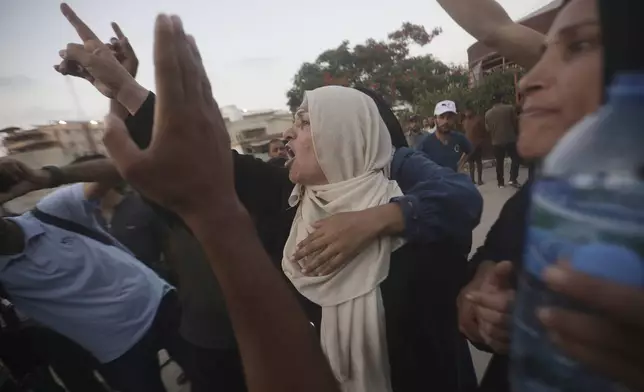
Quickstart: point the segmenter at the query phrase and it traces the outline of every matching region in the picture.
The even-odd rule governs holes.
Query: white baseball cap
[[[455,102],[449,100],[445,100],[440,102],[436,105],[434,115],[438,116],[448,112],[453,112],[451,113],[457,114],[456,106]]]

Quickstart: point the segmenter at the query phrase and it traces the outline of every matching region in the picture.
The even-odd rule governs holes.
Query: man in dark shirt
[[[466,109],[463,124],[466,136],[472,147],[472,151],[469,155],[468,160],[470,174],[472,181],[476,183],[474,175],[475,171],[475,165],[478,172],[478,185],[483,185],[482,174],[482,157],[483,143],[485,140],[485,127],[483,119],[471,109]]]
[[[436,132],[425,137],[422,141],[419,150],[423,151],[433,161],[441,166],[450,168],[458,172],[468,155],[473,151],[470,143],[462,133],[455,131],[457,114],[456,105],[453,101],[442,101],[437,104],[435,109],[436,123]]]
[[[407,140],[408,145],[413,148],[419,148],[423,140],[427,134],[421,127],[421,120],[420,116],[416,115],[412,115],[408,121],[408,126],[405,132],[405,136]]]
[[[520,159],[517,153],[516,146],[518,131],[518,118],[515,106],[507,104],[501,103],[500,98],[495,97],[496,104],[489,110],[485,113],[485,126],[491,137],[496,163],[497,182],[500,188],[504,188],[504,164],[505,158],[509,156],[511,160],[510,179],[509,184],[515,187],[519,187],[518,178]]]

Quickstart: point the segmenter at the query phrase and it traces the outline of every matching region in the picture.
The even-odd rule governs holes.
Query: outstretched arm
[[[458,24],[472,36],[524,68],[530,69],[537,63],[541,56],[541,52],[544,41],[544,35],[534,30],[513,21],[502,7],[494,0],[436,0],[454,20]]]

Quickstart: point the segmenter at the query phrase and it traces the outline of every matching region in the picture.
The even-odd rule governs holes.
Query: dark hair
[[[279,142],[283,144],[284,144],[284,140],[282,139],[274,138],[269,141],[269,145],[272,145],[274,143]]]
[[[397,118],[391,109],[390,105],[385,101],[383,97],[374,91],[363,87],[356,87],[355,89],[367,95],[374,100],[379,112],[380,116],[384,122],[390,134],[392,144],[395,148],[408,147],[408,146],[402,127]]]
[[[101,154],[89,154],[82,156],[78,157],[71,162],[71,164],[76,164],[80,163],[85,162],[102,159],[106,159],[107,158],[105,155]]]

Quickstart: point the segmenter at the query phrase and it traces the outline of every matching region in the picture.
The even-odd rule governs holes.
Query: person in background
[[[96,183],[98,207],[95,212],[99,224],[111,235],[131,252],[136,258],[158,274],[161,278],[176,286],[176,279],[171,267],[176,262],[170,252],[168,240],[168,228],[153,210],[141,198],[137,193],[128,191],[126,182],[121,182],[114,186],[107,184]],[[77,164],[88,161],[107,158],[103,155],[96,154],[81,157],[74,160],[71,164]]]
[[[278,166],[283,167],[288,159],[288,155],[286,151],[285,145],[283,140],[279,139],[272,139],[269,143],[269,147],[268,151],[269,159],[268,163]]]
[[[424,118],[423,119],[423,131],[427,133],[428,134],[433,134],[436,130],[436,126],[434,117],[426,117]]]
[[[418,148],[427,134],[423,130],[421,127],[421,120],[420,116],[416,115],[412,115],[408,121],[408,126],[407,130],[405,134],[407,141],[408,146],[412,148]]]
[[[517,154],[516,146],[518,131],[518,120],[516,107],[509,104],[502,103],[500,96],[494,96],[495,105],[485,113],[485,126],[491,138],[496,164],[497,183],[499,188],[503,188],[505,184],[504,178],[505,158],[510,157],[511,161],[510,178],[509,185],[519,187],[518,179],[520,160]]]
[[[109,385],[122,392],[148,391],[165,392],[161,379],[157,353],[165,347],[174,359],[180,343],[178,329],[180,312],[174,288],[140,262],[124,247],[103,231],[94,214],[100,189],[96,184],[77,184],[56,190],[39,201],[35,209],[15,217],[0,219],[0,283],[17,308],[34,321],[57,332],[81,346],[96,358]],[[20,162],[5,157],[0,159],[0,171],[15,179],[15,183],[6,194],[0,196],[0,202],[8,201],[18,190],[50,188],[60,186],[59,179],[77,175],[75,164],[61,168],[48,167],[38,170],[33,170]],[[104,177],[114,184],[120,181],[118,174]]]
[[[444,167],[450,168],[457,172],[461,169],[468,156],[472,151],[472,147],[470,143],[464,135],[456,130],[457,111],[456,104],[452,101],[447,100],[438,103],[435,108],[436,128],[436,132],[424,138],[421,143],[418,149],[425,153],[432,161]]]
[[[472,152],[469,154],[468,161],[471,180],[479,185],[483,185],[483,177],[482,179],[483,169],[482,160],[483,144],[486,136],[483,118],[470,108],[469,108],[464,111],[464,118],[462,122],[466,137],[472,146]],[[477,180],[475,182],[475,168],[478,173]]]

